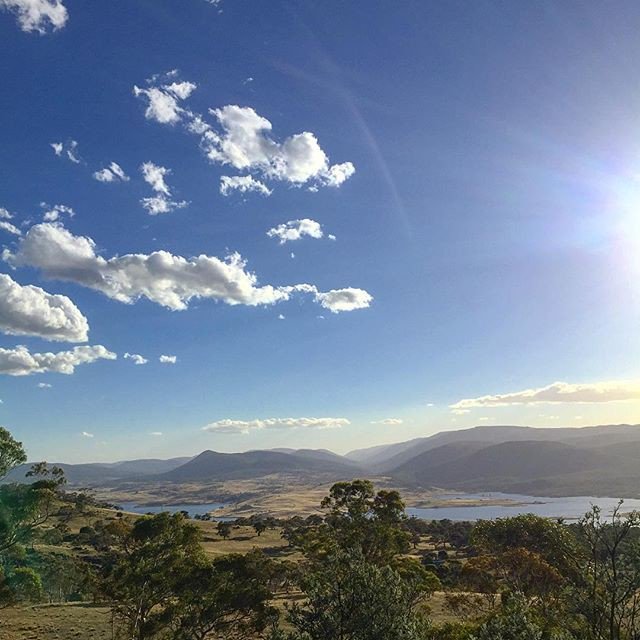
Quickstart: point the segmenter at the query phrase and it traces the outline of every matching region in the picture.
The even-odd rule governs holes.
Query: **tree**
[[[253,525],[254,530],[255,530],[259,538],[263,532],[267,529],[267,526],[265,522],[261,520],[257,520]]]
[[[287,621],[295,630],[289,640],[404,640],[416,640],[423,636],[429,621],[416,610],[416,588],[390,567],[381,567],[367,561],[359,550],[338,552],[304,576],[301,585],[306,600],[303,605],[295,604],[288,609]]]
[[[205,561],[196,565],[183,577],[183,581],[176,585],[176,597],[168,612],[171,622],[173,640],[205,640],[209,638],[222,638],[229,639],[254,638],[277,616],[277,612],[268,604],[273,595],[268,586],[271,573],[271,562],[260,551],[245,555],[231,554],[210,562]]]
[[[16,441],[12,436],[9,431],[0,426],[0,479],[4,478],[11,470],[20,464],[25,463],[27,459],[25,451],[21,442]]]
[[[307,540],[325,554],[334,546],[344,550],[359,549],[367,560],[381,564],[388,564],[397,554],[409,552],[410,544],[410,533],[402,527],[405,520],[404,503],[397,491],[381,490],[375,493],[373,485],[369,480],[355,480],[351,482],[340,482],[333,485],[328,496],[322,500],[321,506],[328,511],[323,525],[315,528],[316,536],[307,536]]]
[[[588,623],[594,638],[610,640],[635,639],[640,636],[640,513],[635,511],[624,515],[621,511],[622,500],[617,506],[608,520],[603,519],[600,508],[594,506],[579,523],[579,535],[585,546],[586,558],[584,573],[587,588],[581,591],[583,598],[580,608]]]
[[[217,533],[225,540],[229,538],[231,534],[232,528],[231,524],[229,522],[221,521],[217,523]]]
[[[44,591],[42,581],[40,575],[30,567],[21,567],[13,570],[8,579],[8,582],[16,602],[37,602],[41,601],[44,595]]]
[[[186,522],[181,514],[160,514],[139,519],[129,528],[121,522],[118,549],[115,559],[104,567],[98,586],[101,592],[113,602],[113,611],[123,623],[131,638],[135,640],[147,639],[168,628],[171,621],[166,615],[175,600],[177,584],[184,584],[193,570],[205,561],[204,553],[199,543],[200,531],[196,526]]]

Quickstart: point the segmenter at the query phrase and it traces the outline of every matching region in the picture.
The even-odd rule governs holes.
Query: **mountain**
[[[385,473],[398,467],[422,453],[446,444],[460,442],[479,442],[487,445],[507,442],[530,441],[543,441],[562,442],[586,447],[623,442],[640,441],[640,425],[602,425],[593,427],[573,428],[537,428],[522,426],[480,426],[454,431],[443,431],[432,436],[414,439],[404,442],[356,450],[346,453],[347,458],[358,462],[373,473]]]
[[[586,446],[554,441],[516,441],[493,444],[470,443],[466,442],[446,444],[419,454],[390,471],[392,478],[409,486],[432,487],[479,491],[496,491],[534,495],[599,495],[637,497],[640,493],[640,469],[637,462],[640,451],[640,441],[616,443],[599,447],[587,438]]]
[[[174,469],[189,461],[191,457],[178,457],[165,460],[157,459],[145,459],[107,463],[86,463],[82,464],[50,463],[63,469],[68,482],[73,485],[98,486],[121,480],[135,480],[154,475],[165,473]],[[33,463],[28,463],[19,466],[12,470],[4,480],[4,482],[23,482],[31,480],[26,475]]]
[[[221,453],[207,450],[181,466],[156,477],[160,480],[175,482],[194,482],[201,481],[254,478],[276,474],[294,474],[298,475],[317,474],[333,474],[338,480],[340,477],[351,478],[354,472],[354,465],[349,461],[344,461],[338,456],[329,452],[325,454],[304,450],[291,453],[271,450],[260,450],[241,453]]]

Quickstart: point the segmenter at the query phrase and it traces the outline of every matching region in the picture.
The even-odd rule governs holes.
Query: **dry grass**
[[[111,612],[108,608],[86,605],[67,605],[54,605],[13,608],[5,609],[0,611],[0,637],[4,640],[112,640]]]

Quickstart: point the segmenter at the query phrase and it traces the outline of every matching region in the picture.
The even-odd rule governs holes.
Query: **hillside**
[[[182,465],[190,460],[190,457],[179,457],[164,460],[158,459],[143,459],[110,463],[87,463],[83,464],[51,463],[63,469],[68,482],[73,485],[98,486],[121,480],[138,480],[150,476],[164,473]],[[29,471],[33,463],[27,463],[17,467],[5,478],[3,482],[22,482],[29,481],[25,474]]]
[[[293,474],[297,475],[316,474],[332,474],[338,479],[342,477],[349,478],[354,474],[353,464],[339,459],[335,460],[331,457],[294,453],[285,453],[277,451],[252,451],[241,453],[221,453],[207,450],[181,466],[158,476],[158,480],[174,482],[196,482],[200,481],[256,478],[276,474]]]
[[[640,490],[640,470],[637,464],[637,454],[640,449],[640,442],[632,446],[615,444],[605,447],[581,447],[554,441],[520,441],[485,446],[464,444],[444,445],[418,455],[391,471],[392,478],[410,485],[468,490],[496,491],[540,495],[590,495],[637,496]]]

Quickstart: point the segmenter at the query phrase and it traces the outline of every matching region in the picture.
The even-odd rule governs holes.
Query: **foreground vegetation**
[[[100,504],[85,494],[66,491],[63,474],[57,469],[37,464],[31,472],[31,484],[0,484],[0,638],[60,638],[203,640],[219,639],[318,640],[637,640],[640,636],[640,515],[619,510],[605,520],[596,507],[578,523],[570,525],[530,515],[469,524],[407,518],[399,492],[375,489],[368,480],[336,483],[322,501],[322,515],[281,519],[256,516],[229,522],[191,520],[183,514],[135,517]],[[26,459],[22,445],[0,428],[0,478]]]

